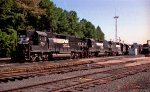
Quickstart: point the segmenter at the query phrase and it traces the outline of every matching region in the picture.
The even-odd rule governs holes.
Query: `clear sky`
[[[96,26],[100,26],[105,35],[106,40],[110,40],[110,39],[114,40],[115,38],[115,21],[113,17],[115,16],[115,8],[116,10],[116,15],[119,16],[118,21],[118,37],[120,37],[123,42],[124,39],[124,42],[129,43],[137,42],[140,43],[146,43],[146,39],[150,39],[150,26],[149,28],[150,21],[149,23],[150,19],[149,16],[150,12],[149,8],[150,4],[150,0],[53,0],[54,4],[58,7],[60,7],[68,11],[73,10],[77,12],[78,16],[80,19],[84,18],[91,22]]]

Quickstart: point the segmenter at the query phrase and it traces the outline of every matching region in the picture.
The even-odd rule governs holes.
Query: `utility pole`
[[[115,41],[118,42],[117,35],[117,19],[120,17],[115,15],[114,17],[115,21]]]

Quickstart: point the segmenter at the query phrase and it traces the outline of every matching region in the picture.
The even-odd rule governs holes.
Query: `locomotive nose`
[[[29,38],[30,37],[21,37],[18,39],[18,43],[21,44],[28,44]]]

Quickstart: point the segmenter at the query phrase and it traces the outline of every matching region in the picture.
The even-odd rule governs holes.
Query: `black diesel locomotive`
[[[150,54],[150,39],[149,41],[148,39],[146,44],[143,44],[142,48],[142,52],[141,53],[147,56],[148,55]]]
[[[55,33],[49,32],[34,31],[26,30],[19,30],[21,31],[17,31],[17,37],[18,41],[17,42],[16,51],[13,51],[11,57],[12,61],[33,61],[50,60],[52,59],[54,54],[59,55],[59,54],[63,55],[68,54],[70,55],[70,58],[81,58],[95,56],[99,56],[103,55],[107,56],[114,55],[118,55],[127,54],[128,46],[129,45],[118,43],[116,43],[112,41],[105,41],[107,40],[101,41],[97,41],[92,39],[86,38],[80,38],[73,36],[67,36]]]

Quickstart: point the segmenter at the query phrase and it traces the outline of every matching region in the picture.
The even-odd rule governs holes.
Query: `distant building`
[[[129,55],[138,55],[139,53],[138,54],[139,50],[138,52],[139,46],[137,43],[133,43],[129,48],[128,53],[129,51]]]

